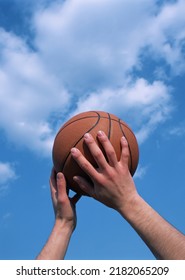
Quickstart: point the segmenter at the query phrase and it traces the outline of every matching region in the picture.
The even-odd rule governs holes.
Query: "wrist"
[[[46,244],[39,255],[38,254],[37,259],[48,260],[55,260],[64,259],[69,242],[73,231],[73,227],[68,224],[70,223],[66,223],[66,221],[62,219],[56,218],[54,226],[48,240]]]
[[[130,196],[125,203],[123,203],[118,212],[129,222],[130,222],[134,219],[138,217],[138,214],[142,211],[143,207],[144,200],[142,198],[136,191],[132,196]]]
[[[64,232],[70,234],[72,234],[73,230],[74,232],[75,227],[74,223],[70,221],[64,219],[56,218],[54,228],[57,229],[58,232]]]

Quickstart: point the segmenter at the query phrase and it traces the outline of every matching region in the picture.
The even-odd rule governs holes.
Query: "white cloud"
[[[125,84],[125,86],[120,88],[114,89],[107,89],[97,92],[91,94],[83,99],[79,100],[77,110],[75,113],[77,113],[81,111],[100,108],[102,110],[111,110],[111,109],[120,113],[124,109],[128,110],[139,109],[145,109],[145,111],[139,113],[143,115],[151,113],[155,107],[160,107],[164,103],[168,103],[170,97],[168,94],[168,87],[160,81],[156,81],[150,85],[145,79],[141,78],[133,82]]]
[[[142,0],[138,1],[106,0],[101,1],[67,0],[61,6],[60,2],[56,2],[47,8],[37,13],[34,21],[36,32],[35,43],[43,58],[47,66],[51,68],[72,90],[79,91],[81,95],[90,88],[95,90],[101,87],[123,85],[126,75],[131,71],[133,67],[140,67],[143,54],[143,49],[147,47],[152,54],[154,59],[163,59],[171,66],[174,72],[184,70],[184,64],[183,47],[185,36],[185,18],[183,13],[185,6],[184,1],[178,1],[174,3],[165,4],[161,9],[157,8],[155,1]]]
[[[106,89],[99,92],[93,93],[78,102],[76,111],[72,112],[75,114],[85,111],[92,110],[100,110],[110,112],[117,115],[125,121],[132,125],[137,135],[138,140],[141,144],[149,136],[150,132],[154,130],[156,126],[165,121],[172,109],[171,101],[170,90],[165,84],[160,81],[156,81],[150,84],[144,79],[137,79],[133,84],[128,83],[124,87],[114,90]]]
[[[142,179],[145,175],[147,171],[148,167],[149,166],[142,166],[138,165],[138,167],[135,174],[134,173],[134,178],[137,179]]]
[[[1,162],[0,160],[0,197],[6,195],[10,187],[11,182],[17,179],[18,177],[16,173],[15,167],[14,164],[13,164],[9,162]]]
[[[185,19],[184,14],[185,2],[181,0],[170,3],[166,2],[160,9],[157,5],[157,1],[139,0],[127,1],[117,0],[88,1],[84,0],[51,1],[43,1],[30,22],[33,35],[32,42],[33,50],[24,39],[0,29],[0,109],[1,113],[0,124],[10,139],[16,143],[43,154],[50,154],[54,133],[53,122],[62,121],[71,114],[89,109],[94,109],[110,111],[127,120],[134,128],[141,142],[145,140],[158,125],[166,120],[171,111],[171,90],[162,79],[165,75],[165,70],[159,74],[159,61],[165,61],[170,67],[174,74],[182,73],[185,69],[184,47],[185,37]],[[141,70],[145,63],[145,59],[157,62],[155,71],[162,81],[148,81],[139,75],[133,77],[133,69]]]
[[[169,64],[173,73],[177,75],[185,71],[185,54],[184,50],[185,42],[185,16],[184,18],[185,0],[179,0],[172,3],[167,3],[160,11],[157,16],[152,19],[149,26],[146,29],[148,34],[147,39],[149,46],[152,51],[153,55],[158,56]]]
[[[0,109],[1,113],[0,124],[4,129],[13,142],[14,141],[20,145],[26,146],[46,155],[50,151],[53,137],[53,132],[48,121],[52,114],[57,112],[61,115],[67,109],[69,101],[69,97],[67,92],[63,86],[48,69],[44,69],[42,62],[39,57],[38,54],[29,49],[25,42],[16,36],[8,33],[1,29],[0,34],[1,67],[0,70],[0,85],[1,89],[0,94]]]
[[[181,122],[183,123],[178,124],[169,130],[169,132],[168,132],[170,136],[180,137],[185,135],[185,122]]]
[[[17,178],[14,168],[11,163],[5,162],[0,162],[0,186],[7,184],[9,181],[14,180]]]
[[[116,86],[124,83],[126,72],[138,63],[138,57],[140,49],[145,45],[146,33],[142,31],[148,23],[150,16],[149,11],[154,9],[155,5],[149,1],[145,0],[137,1],[125,1],[117,0],[101,1],[67,0],[62,6],[58,1],[49,7],[49,8],[37,13],[35,17],[35,29],[37,30],[35,42],[48,68],[49,67],[63,79],[64,83],[74,90],[79,89],[81,94],[90,88],[96,89],[102,86]]]

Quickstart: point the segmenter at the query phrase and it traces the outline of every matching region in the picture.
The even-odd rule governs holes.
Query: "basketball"
[[[97,164],[90,153],[87,146],[84,142],[83,137],[85,133],[89,133],[92,135],[106,157],[105,153],[101,145],[98,141],[97,136],[97,132],[101,130],[107,135],[109,139],[115,150],[118,160],[120,159],[121,151],[121,145],[120,141],[122,136],[126,138],[128,143],[130,154],[128,166],[131,174],[133,176],[136,170],[138,163],[139,155],[139,151],[137,141],[135,136],[133,132],[129,126],[123,121],[116,116],[112,114],[101,111],[87,111],[79,114],[73,117],[64,124],[59,130],[56,136],[54,141],[52,154],[54,167],[56,172],[62,172],[65,176],[67,183],[68,187],[77,193],[85,195],[80,189],[77,183],[74,182],[73,177],[76,175],[84,177],[88,180],[90,180],[83,170],[81,169],[71,155],[71,148],[75,147],[81,151],[82,153],[95,168],[97,168]]]

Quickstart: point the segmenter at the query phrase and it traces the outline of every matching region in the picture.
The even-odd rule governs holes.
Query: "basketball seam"
[[[111,118],[111,114],[107,113],[108,117],[104,116],[100,116],[102,115],[98,112],[96,111],[89,111],[89,113],[95,113],[98,115],[96,116],[85,116],[77,119],[73,121],[72,121],[66,125],[63,126],[58,132],[56,136],[57,137],[63,130],[64,129],[75,122],[81,120],[91,118],[98,118],[95,124],[83,134],[83,136],[78,139],[78,141],[72,146],[75,147],[80,142],[84,135],[84,134],[89,132],[99,123],[100,119],[108,119],[109,121],[109,127],[108,136],[107,134],[109,141],[111,136],[111,131],[112,121],[114,121],[118,123],[122,132],[122,133],[125,137],[127,140],[127,138],[122,127],[122,125],[124,126],[133,134],[132,130],[131,130],[127,124],[120,119]],[[130,167],[131,171],[133,167],[132,164],[133,166],[132,160],[133,162],[131,150],[129,143],[128,142],[129,153],[130,151],[131,168]],[[63,164],[62,170],[64,170],[66,162],[70,154],[70,152],[69,152],[66,157]],[[113,117],[117,117],[115,116],[113,115]]]
[[[83,117],[73,121],[66,125],[67,126],[61,127],[61,128],[58,132],[56,136],[57,137],[60,132],[68,126],[73,123],[80,120],[90,118],[96,118],[96,116],[86,116],[88,117]],[[111,121],[115,121],[119,123],[120,125],[120,123],[128,128],[129,131],[133,134],[133,133],[132,131],[126,123],[122,123],[122,120],[121,119],[117,120],[110,117]],[[101,116],[101,118],[108,119],[109,119],[109,117],[105,117]],[[99,113],[98,116],[100,116]]]
[[[95,118],[98,116],[89,116],[85,117],[82,117],[75,120],[71,122],[66,125],[62,126],[60,130],[58,132],[56,136],[64,129],[73,123],[77,121],[82,120],[88,118]]]
[[[132,170],[133,166],[131,165],[133,165],[132,160],[132,154],[130,146],[128,140],[127,141],[130,155],[131,166],[130,169],[131,175],[133,173]],[[122,132],[124,137],[127,139],[127,138],[122,127],[121,123],[121,119],[119,119],[119,122],[120,128]]]
[[[83,136],[81,136],[78,140],[73,146],[73,147],[77,147],[75,146],[83,139],[85,133],[87,133],[91,131],[98,123],[100,119],[100,116],[97,112],[98,118],[95,124],[83,134]],[[63,164],[62,170],[64,170],[66,162],[70,154],[70,152],[69,152],[66,157]]]
[[[72,121],[65,125],[65,123],[58,132],[57,134],[63,130],[64,128],[73,123],[80,120],[88,118],[95,118],[98,116],[83,116],[85,117],[81,117],[77,119]],[[99,116],[101,115],[96,111],[90,111],[87,113],[94,113],[98,115]]]
[[[111,117],[109,113],[108,112],[109,125],[108,138],[110,141],[111,131]]]

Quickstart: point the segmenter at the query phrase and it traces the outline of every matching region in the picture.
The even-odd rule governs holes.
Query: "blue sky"
[[[70,117],[80,112],[90,110],[103,110],[117,115],[129,124],[135,132],[139,143],[140,153],[139,166],[134,178],[138,190],[144,199],[166,219],[181,231],[185,232],[184,214],[185,210],[185,171],[185,113],[184,109],[185,99],[184,95],[185,89],[185,1],[111,0],[73,0],[59,1],[39,0],[35,1],[1,0],[0,5],[0,210],[0,259],[34,259],[41,249],[48,237],[54,222],[54,216],[51,202],[48,182],[52,165],[51,152],[54,137],[60,126]],[[121,218],[119,214],[90,198],[82,197],[77,206],[78,222],[65,259],[154,259],[150,251],[126,221]]]

